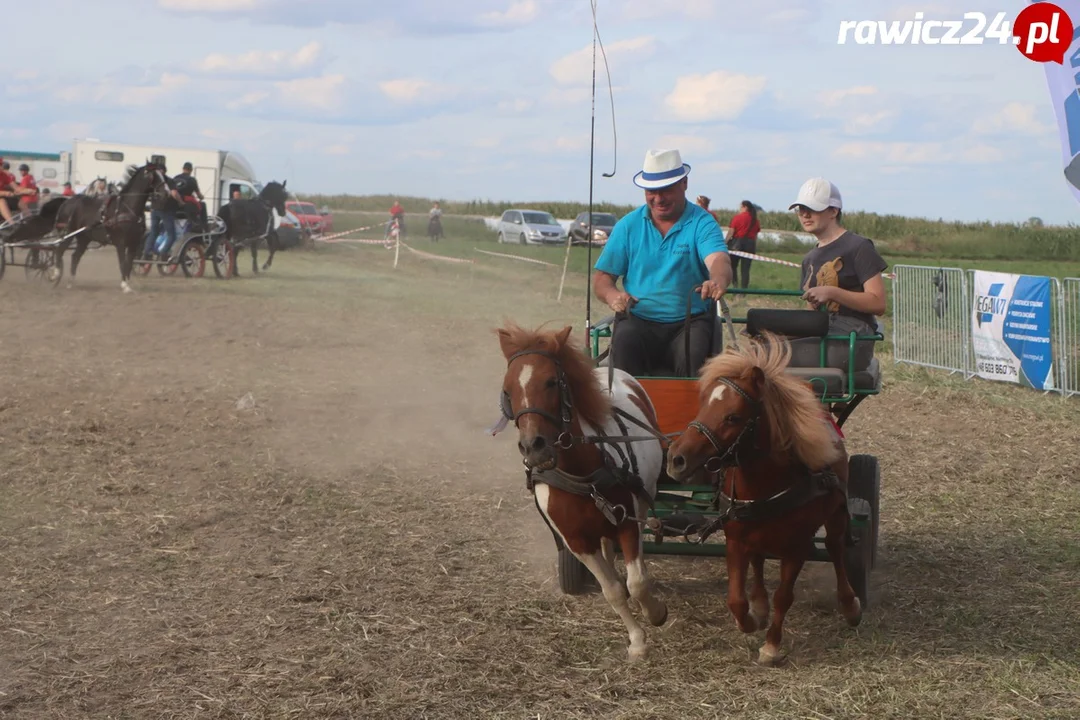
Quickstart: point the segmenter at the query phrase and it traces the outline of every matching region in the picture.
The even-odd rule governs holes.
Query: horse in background
[[[259,273],[257,254],[259,242],[266,238],[269,255],[262,269],[269,270],[275,253],[279,248],[278,238],[274,228],[274,210],[283,219],[286,214],[285,204],[287,199],[286,182],[271,181],[264,187],[256,199],[234,199],[220,208],[219,215],[226,228],[223,237],[231,242],[236,249],[248,243],[251,251],[253,273]],[[238,265],[234,257],[234,265]]]
[[[629,656],[632,661],[646,656],[645,632],[632,615],[627,594],[637,600],[648,622],[657,627],[667,620],[667,606],[652,593],[644,561],[642,529],[638,522],[652,504],[663,463],[663,447],[653,405],[641,385],[630,374],[614,369],[610,396],[607,392],[608,368],[595,368],[588,355],[567,343],[572,327],[556,332],[527,331],[511,323],[496,331],[507,366],[502,383],[501,405],[503,416],[493,433],[513,422],[518,428],[518,448],[527,469],[527,484],[538,508],[560,546],[569,550],[596,578],[606,598],[626,626],[630,638]],[[625,586],[614,565],[613,544],[620,546],[626,569]],[[639,428],[635,441],[622,440],[635,425]]]
[[[84,231],[62,244],[57,250],[57,263],[62,262],[63,255],[73,240],[77,245],[72,257],[69,287],[73,287],[79,262],[92,240],[116,246],[121,276],[121,288],[124,293],[133,292],[129,284],[135,259],[140,255],[146,232],[145,214],[147,202],[151,195],[166,190],[168,186],[163,167],[148,161],[143,167],[130,166],[117,193],[101,195],[78,195],[67,198],[57,215],[56,230],[65,236],[79,229]]]
[[[757,661],[765,666],[782,662],[781,646],[784,618],[794,599],[794,586],[801,569],[812,553],[817,529],[826,527],[825,547],[836,571],[838,605],[849,625],[858,626],[862,615],[861,603],[849,581],[844,562],[850,520],[847,502],[848,458],[844,444],[808,383],[785,372],[791,356],[790,344],[777,336],[766,333],[746,347],[729,349],[708,361],[700,372],[698,415],[668,449],[667,474],[677,482],[686,482],[700,467],[717,474],[719,499],[728,507],[719,519],[727,540],[728,605],[740,630],[747,634],[766,627],[770,607],[764,583],[765,556],[780,558],[780,583],[774,595],[773,616]],[[755,576],[748,603],[745,586],[748,564],[753,566]]]

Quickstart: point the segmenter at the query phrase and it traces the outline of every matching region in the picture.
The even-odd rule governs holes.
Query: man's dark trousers
[[[646,320],[629,313],[620,317],[614,332],[609,360],[615,367],[635,376],[655,375],[659,369],[668,372],[673,371],[678,377],[696,377],[701,367],[708,358],[711,347],[715,322],[713,313],[707,312],[692,317],[690,327],[690,362],[687,364],[684,330],[685,320],[668,323]]]

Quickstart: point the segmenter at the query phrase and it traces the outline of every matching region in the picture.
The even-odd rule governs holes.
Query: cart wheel
[[[24,264],[25,274],[29,280],[47,281],[55,287],[60,284],[63,274],[62,262],[58,262],[57,253],[32,247],[28,252]]]
[[[46,253],[50,267],[46,271],[46,277],[52,284],[55,288],[59,286],[63,276],[63,260],[58,250],[50,253]]]
[[[205,258],[202,244],[193,240],[188,240],[182,248],[179,256],[180,266],[186,278],[199,278],[203,276],[205,269]]]
[[[559,548],[557,565],[559,585],[564,594],[577,595],[583,593],[589,574],[588,569],[564,546]]]
[[[877,458],[872,455],[860,454],[852,456],[849,460],[849,470],[848,493],[849,497],[866,500],[870,506],[870,526],[872,530],[871,541],[872,550],[871,555],[871,568],[875,567],[879,533],[880,479],[880,466]]]
[[[27,253],[23,264],[25,275],[28,280],[40,280],[42,276],[42,263],[40,251],[36,248],[30,248]]]
[[[224,279],[228,279],[232,277],[236,274],[236,265],[235,250],[232,244],[227,240],[223,239],[219,239],[212,248],[211,257],[215,274],[219,278]]]
[[[872,564],[873,548],[872,542],[873,534],[871,525],[857,525],[853,524],[850,528],[852,544],[845,548],[844,559],[846,572],[850,583],[854,591],[860,600],[863,610],[868,607],[868,598],[869,578]],[[850,514],[869,517],[871,513],[870,504],[865,500],[858,498],[849,498],[848,503]]]

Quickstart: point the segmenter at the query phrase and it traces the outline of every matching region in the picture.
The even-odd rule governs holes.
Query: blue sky
[[[589,0],[398,0],[389,3],[359,0],[59,0],[15,5],[5,12],[8,40],[7,57],[32,60],[5,73],[0,147],[44,151],[68,150],[74,137],[237,150],[250,159],[261,180],[286,179],[297,192],[394,193],[455,199],[588,200],[592,31]],[[961,220],[1076,222],[1080,211],[1062,176],[1061,150],[1042,66],[1024,59],[1012,45],[837,45],[839,21],[961,17],[968,11],[1019,13],[1024,2],[836,0],[757,0],[753,3],[701,0],[598,0],[598,18],[614,81],[618,152],[613,154],[610,107],[602,61],[598,61],[595,199],[640,204],[643,194],[630,182],[648,147],[678,147],[692,167],[689,194],[707,193],[719,207],[733,207],[744,197],[770,209],[786,208],[807,176],[825,175],[839,186],[848,209]],[[618,161],[615,178],[601,178]]]

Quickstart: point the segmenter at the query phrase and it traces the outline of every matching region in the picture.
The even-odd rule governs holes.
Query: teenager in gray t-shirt
[[[797,200],[789,208],[796,210],[802,227],[817,238],[817,245],[803,258],[801,285],[806,300],[815,310],[825,305],[830,315],[830,334],[845,334],[855,330],[860,336],[877,332],[875,316],[883,315],[886,309],[884,283],[881,273],[887,268],[887,264],[877,251],[872,241],[845,229],[842,225],[842,199],[836,186],[823,178],[811,178],[801,187]],[[872,356],[872,343],[865,343],[869,347],[857,349],[856,365],[861,369],[866,366]]]

